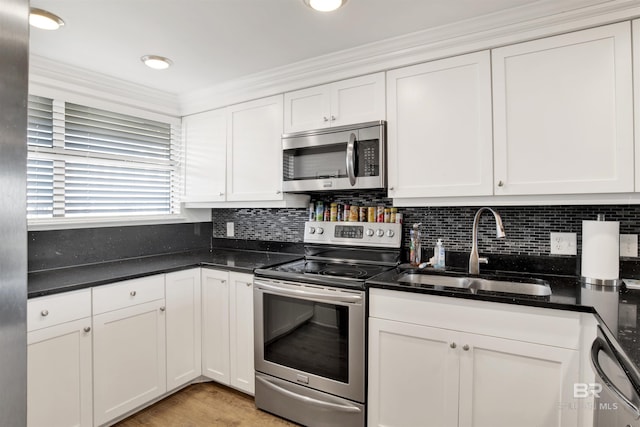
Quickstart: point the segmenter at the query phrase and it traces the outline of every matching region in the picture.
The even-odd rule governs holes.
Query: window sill
[[[142,225],[168,224],[199,222],[211,222],[211,209],[183,209],[183,213],[176,215],[131,216],[129,217],[98,217],[84,218],[28,219],[28,231],[39,231],[90,228],[127,226]]]

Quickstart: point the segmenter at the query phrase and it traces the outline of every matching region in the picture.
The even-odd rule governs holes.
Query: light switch
[[[638,234],[620,234],[620,257],[638,257]]]
[[[227,237],[234,237],[234,222],[228,222],[226,223],[227,231]]]

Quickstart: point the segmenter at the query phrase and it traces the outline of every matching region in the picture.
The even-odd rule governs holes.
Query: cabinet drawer
[[[370,289],[370,316],[378,318],[496,337],[573,349],[579,349],[582,326],[592,314],[511,304],[490,302],[382,289]]]
[[[132,306],[164,298],[164,274],[160,274],[147,277],[119,282],[111,285],[101,286],[93,289],[93,315]]]
[[[91,316],[91,289],[76,291],[29,299],[27,303],[27,325],[28,331],[32,331]]]

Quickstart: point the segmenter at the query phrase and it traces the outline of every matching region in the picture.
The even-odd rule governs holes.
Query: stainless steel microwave
[[[378,121],[367,123],[286,134],[282,135],[283,161],[283,192],[294,192],[358,189],[381,189],[386,187],[386,121]]]

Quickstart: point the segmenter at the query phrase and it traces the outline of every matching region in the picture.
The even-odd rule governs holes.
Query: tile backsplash
[[[490,213],[484,213],[480,221],[479,234],[479,245],[482,253],[543,256],[550,255],[550,232],[576,232],[578,241],[578,253],[580,255],[582,220],[596,220],[598,214],[604,214],[606,220],[620,221],[620,234],[640,234],[640,205],[590,205],[586,206],[507,206],[494,208],[502,217],[507,237],[503,239],[496,239],[494,219]],[[213,209],[213,238],[226,238],[226,222],[234,222],[236,239],[302,242],[304,222],[308,217],[307,209]],[[470,250],[473,218],[478,207],[418,207],[397,209],[404,215],[403,246],[408,246],[410,224],[422,222],[423,247],[430,248],[441,237],[447,250],[465,252]],[[315,200],[371,206],[383,204],[388,207],[392,207],[392,201],[379,192],[356,193],[339,193],[311,198]]]

